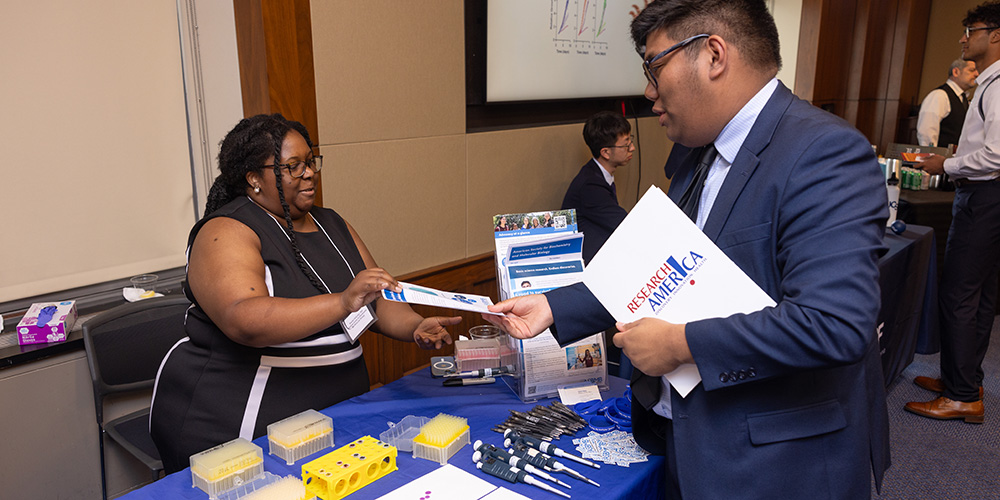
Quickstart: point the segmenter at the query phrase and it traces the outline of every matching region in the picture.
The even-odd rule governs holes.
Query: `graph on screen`
[[[640,0],[504,0],[489,2],[487,18],[487,101],[492,102],[601,97],[635,96],[642,94],[645,84],[641,69],[641,59],[635,51],[629,33],[630,23],[637,12],[635,3],[645,4]]]

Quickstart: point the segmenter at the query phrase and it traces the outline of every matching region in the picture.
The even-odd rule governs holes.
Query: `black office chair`
[[[163,357],[176,342],[185,336],[183,321],[190,302],[182,296],[152,298],[122,305],[101,313],[86,321],[82,328],[86,352],[94,389],[96,417],[99,428],[99,435],[103,498],[107,499],[105,464],[104,435],[109,437],[142,462],[151,470],[153,482],[159,479],[163,466],[148,429],[149,405],[142,409],[109,421],[104,421],[104,399],[112,394],[148,391],[153,387],[156,374]]]

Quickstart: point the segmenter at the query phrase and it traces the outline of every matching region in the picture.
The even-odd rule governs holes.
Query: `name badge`
[[[349,337],[352,343],[356,341],[377,319],[375,315],[368,304],[357,311],[352,313],[344,320],[340,322],[341,327]]]

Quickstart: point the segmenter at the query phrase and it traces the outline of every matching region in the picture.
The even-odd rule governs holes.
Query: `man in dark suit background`
[[[584,233],[583,256],[585,264],[589,262],[628,213],[619,205],[613,175],[618,168],[627,164],[631,159],[635,148],[630,136],[631,126],[621,114],[608,111],[601,111],[588,118],[583,128],[583,137],[593,156],[580,170],[569,186],[562,203],[562,209],[576,209],[578,228]]]
[[[763,0],[662,0],[651,3],[632,23],[632,38],[643,57],[648,84],[645,93],[668,137],[675,142],[665,169],[672,181],[668,193],[721,249],[778,304],[754,313],[675,324],[650,317],[619,326],[613,342],[624,350],[636,368],[632,383],[634,436],[641,447],[666,456],[668,498],[869,498],[873,472],[878,486],[889,464],[888,422],[875,325],[880,299],[877,264],[887,213],[884,181],[867,139],[845,122],[795,97],[775,76],[781,64],[777,30]],[[613,319],[582,283],[536,295],[522,296],[490,307],[507,315],[486,318],[520,339],[535,336],[549,325],[561,345],[611,325]],[[661,377],[684,363],[695,363],[703,381],[683,398]]]

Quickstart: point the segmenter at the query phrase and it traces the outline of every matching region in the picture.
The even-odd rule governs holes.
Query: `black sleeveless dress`
[[[191,455],[239,437],[252,439],[266,434],[267,425],[307,409],[319,410],[368,391],[369,381],[360,343],[352,344],[339,324],[298,341],[262,348],[255,348],[236,343],[223,334],[198,306],[197,297],[187,292],[193,304],[188,311],[184,326],[189,337],[178,342],[165,357],[156,380],[150,419],[150,431],[168,473],[188,467]],[[294,253],[284,227],[248,198],[241,196],[197,223],[189,235],[188,256],[197,233],[208,219],[227,216],[249,226],[259,237],[269,295],[276,297],[301,298],[320,294],[297,265]],[[333,210],[314,207],[310,213],[321,230],[311,233],[296,232],[296,242],[302,254],[331,292],[342,292],[365,265],[343,219]]]

